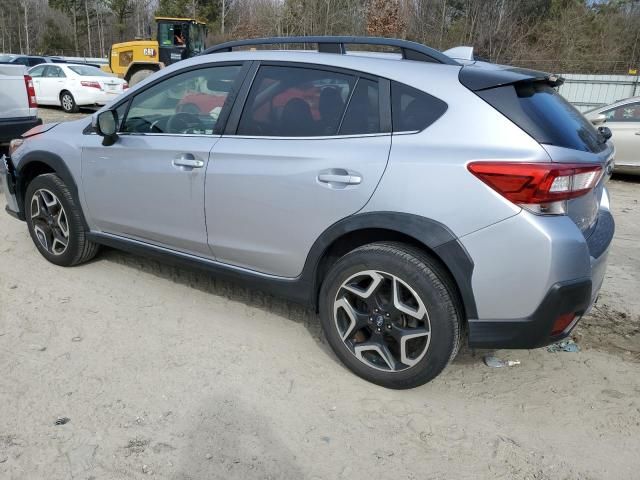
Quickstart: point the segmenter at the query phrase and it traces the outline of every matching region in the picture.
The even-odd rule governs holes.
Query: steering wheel
[[[201,127],[202,123],[200,119],[197,115],[191,113],[185,112],[181,112],[169,117],[166,125],[166,129],[167,133],[186,133],[186,131],[195,127]]]

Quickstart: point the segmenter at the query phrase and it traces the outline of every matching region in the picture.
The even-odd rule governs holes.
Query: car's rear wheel
[[[63,110],[68,113],[76,113],[80,110],[72,94],[67,91],[63,91],[60,95],[60,102]]]
[[[80,209],[67,186],[56,174],[44,174],[37,177],[30,182],[27,189],[25,199],[25,214],[29,232],[34,243],[41,254],[52,263],[63,266],[70,266],[85,262],[94,257],[98,250],[98,245],[90,241],[86,236],[86,231]]]
[[[439,263],[419,249],[399,243],[375,243],[358,248],[339,259],[330,270],[323,283],[320,295],[320,315],[327,340],[336,354],[347,367],[364,379],[385,387],[399,389],[411,388],[424,384],[437,376],[455,356],[460,346],[462,311],[449,275]]]

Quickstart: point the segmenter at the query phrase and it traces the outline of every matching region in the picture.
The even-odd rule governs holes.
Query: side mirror
[[[608,127],[604,126],[600,126],[598,129],[599,134],[606,140],[604,141],[608,140],[612,137],[612,133],[610,129]]]
[[[107,146],[113,145],[117,139],[118,116],[116,110],[107,110],[94,115],[92,122],[93,126],[98,134],[103,137],[102,145]]]

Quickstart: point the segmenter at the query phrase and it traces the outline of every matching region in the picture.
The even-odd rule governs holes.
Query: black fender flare
[[[312,291],[315,296],[312,301],[315,304],[320,285],[317,284],[316,276],[321,260],[333,243],[348,234],[367,229],[382,229],[402,234],[412,238],[434,253],[450,272],[458,287],[467,318],[477,318],[477,310],[471,282],[474,266],[472,259],[456,236],[443,224],[434,220],[420,216],[411,214],[390,212],[366,212],[347,217],[337,222],[324,231],[312,246],[306,260],[301,277],[304,283],[311,285]]]
[[[38,150],[34,150],[26,153],[20,160],[19,167],[15,169],[16,183],[16,194],[19,210],[19,216],[23,221],[25,218],[25,207],[24,203],[27,185],[24,173],[28,170],[29,165],[36,163],[41,163],[46,165],[56,173],[64,182],[70,190],[80,208],[78,187],[69,169],[63,159],[56,154],[48,151]],[[89,230],[83,215],[82,215],[83,224]]]

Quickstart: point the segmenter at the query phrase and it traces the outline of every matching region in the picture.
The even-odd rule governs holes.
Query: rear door
[[[59,105],[59,94],[63,88],[65,81],[65,75],[60,67],[53,65],[47,65],[43,75],[40,79],[40,90],[43,101],[49,104]]]
[[[295,277],[301,273],[309,249],[323,231],[337,221],[359,211],[371,197],[385,169],[391,144],[389,110],[389,82],[351,72],[304,64],[263,63],[258,70],[243,107],[241,103],[235,107],[224,135],[214,147],[207,172],[205,205],[209,245],[218,261],[278,276]]]

